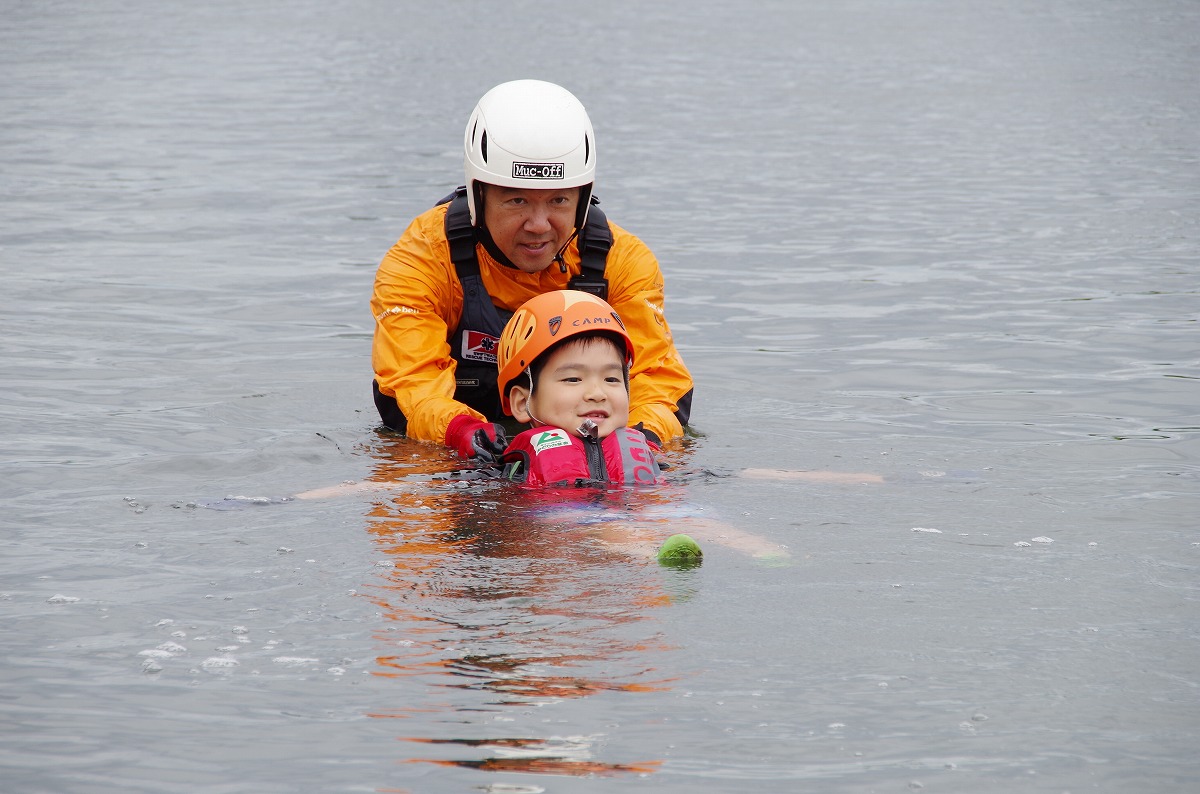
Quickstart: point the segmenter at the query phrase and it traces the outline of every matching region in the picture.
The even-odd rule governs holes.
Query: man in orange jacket
[[[540,293],[569,288],[593,292],[609,302],[620,315],[637,348],[630,380],[630,423],[639,425],[654,440],[665,441],[681,435],[690,413],[693,381],[675,347],[663,310],[663,277],[655,256],[640,239],[606,220],[592,197],[597,152],[590,119],[578,99],[557,84],[521,79],[497,86],[482,97],[467,123],[464,144],[465,187],[415,219],[384,258],[378,270],[371,304],[376,323],[373,348],[374,400],[384,424],[411,437],[445,444],[464,457],[496,459],[506,444],[496,386],[496,348],[505,322],[522,303]]]

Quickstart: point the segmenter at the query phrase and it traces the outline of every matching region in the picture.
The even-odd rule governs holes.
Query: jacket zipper
[[[600,482],[608,482],[608,476],[604,457],[599,439],[590,436],[586,436],[582,439],[584,444],[587,465],[590,479]]]

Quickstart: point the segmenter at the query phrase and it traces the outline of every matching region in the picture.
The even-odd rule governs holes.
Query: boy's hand
[[[482,422],[464,414],[454,418],[447,428],[445,445],[454,450],[465,459],[473,458],[482,463],[494,463],[498,461],[509,444],[504,429],[500,424]]]

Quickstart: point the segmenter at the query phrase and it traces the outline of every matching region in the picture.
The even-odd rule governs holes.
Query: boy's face
[[[510,393],[510,402],[514,417],[525,424],[534,421],[561,428],[578,436],[577,429],[584,420],[590,419],[598,425],[598,437],[602,438],[627,425],[629,414],[629,398],[625,383],[623,361],[615,346],[605,339],[592,338],[562,345],[550,353],[537,379],[532,397],[527,387],[513,386]]]

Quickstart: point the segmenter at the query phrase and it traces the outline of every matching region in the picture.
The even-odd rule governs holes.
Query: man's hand
[[[644,427],[644,422],[638,422],[637,424],[632,426],[632,428],[641,432],[649,443],[657,450],[662,450],[662,443],[658,436],[652,431]]]
[[[447,427],[445,445],[454,450],[465,459],[474,458],[478,463],[497,463],[508,445],[504,429],[500,424],[482,422],[465,413],[454,418]]]
[[[631,428],[642,433],[653,452],[655,460],[661,470],[664,471],[671,469],[670,464],[665,461],[660,454],[662,450],[662,443],[658,436],[652,431],[644,427],[644,422],[639,422]]]

